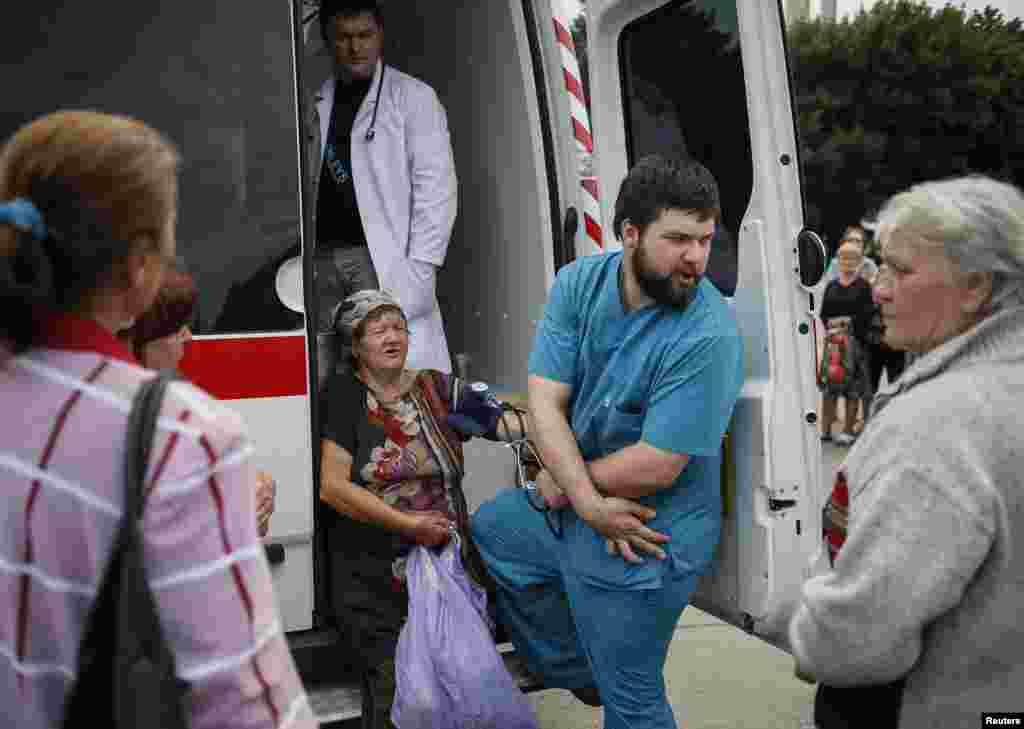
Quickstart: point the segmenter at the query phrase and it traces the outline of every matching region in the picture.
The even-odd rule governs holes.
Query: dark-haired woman
[[[121,332],[121,336],[129,342],[137,359],[146,367],[157,370],[177,368],[184,355],[185,346],[192,336],[190,326],[193,319],[198,293],[192,277],[187,271],[171,266],[166,269],[161,287],[157,293],[152,306],[136,320],[131,327]]]
[[[193,320],[198,293],[192,276],[185,270],[176,266],[168,266],[164,273],[162,284],[150,308],[136,319],[132,326],[119,334],[128,343],[140,364],[152,370],[176,370],[185,354],[185,346],[192,336],[190,324]],[[269,530],[270,518],[274,510],[276,483],[268,472],[259,469],[257,473],[256,500],[258,533],[264,538]]]

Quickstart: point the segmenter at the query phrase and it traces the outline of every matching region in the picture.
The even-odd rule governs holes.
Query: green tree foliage
[[[804,174],[807,222],[834,242],[844,226],[876,211],[888,196],[920,181],[979,171],[1024,186],[1024,29],[1020,20],[1008,20],[993,7],[971,13],[950,5],[939,11],[913,0],[885,0],[868,11],[837,23],[821,19],[794,22],[788,29]]]

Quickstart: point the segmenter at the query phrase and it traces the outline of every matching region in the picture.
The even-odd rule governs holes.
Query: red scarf
[[[846,539],[847,535],[849,494],[845,469],[841,467],[837,470],[831,495],[824,509],[822,522],[825,544],[829,554],[830,562],[833,566],[840,550]]]

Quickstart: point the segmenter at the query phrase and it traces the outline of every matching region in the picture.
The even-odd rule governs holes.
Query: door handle
[[[817,285],[826,272],[827,258],[825,247],[821,237],[815,232],[808,228],[803,228],[798,235],[794,251],[797,255],[797,273],[801,284],[805,289],[809,289]]]
[[[278,543],[274,543],[270,544],[265,544],[264,547],[265,554],[268,562],[271,566],[277,566],[283,563],[286,557],[286,551],[283,545]]]

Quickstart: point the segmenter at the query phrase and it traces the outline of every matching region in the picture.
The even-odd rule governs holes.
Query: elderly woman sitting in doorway
[[[1024,467],[1024,430],[1019,410],[1024,400],[1024,195],[1015,187],[983,177],[967,177],[918,185],[890,199],[878,216],[883,262],[873,293],[881,306],[887,343],[918,355],[900,378],[877,392],[871,419],[840,470],[824,520],[833,569],[806,582],[789,626],[789,641],[800,672],[820,681],[815,713],[818,726],[964,727],[976,725],[982,712],[1019,711],[1024,683]]]
[[[525,412],[513,409],[451,375],[432,370],[405,369],[409,343],[407,320],[396,299],[385,291],[363,290],[345,299],[339,313],[339,325],[352,342],[351,368],[339,368],[327,383],[323,398],[324,407],[320,498],[329,508],[323,509],[330,568],[332,612],[363,673],[363,727],[392,727],[389,718],[395,691],[395,650],[399,633],[407,615],[409,595],[404,580],[405,560],[415,544],[434,546],[445,544],[454,530],[461,539],[463,564],[472,579],[486,586],[486,572],[470,537],[467,503],[462,489],[463,463],[462,441],[471,434],[498,440],[518,440],[526,434]]]

